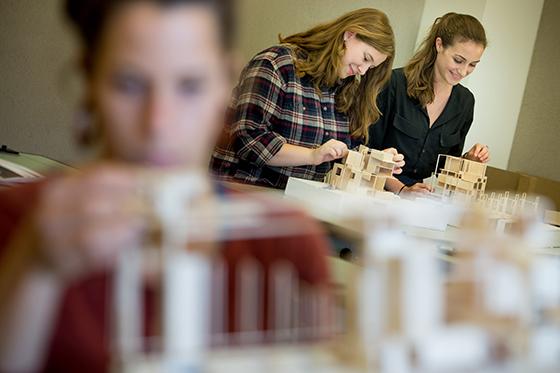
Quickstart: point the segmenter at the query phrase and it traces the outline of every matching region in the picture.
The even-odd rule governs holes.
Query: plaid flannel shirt
[[[320,94],[315,88],[310,76],[297,77],[291,48],[286,45],[277,45],[257,54],[244,69],[239,83],[234,91],[225,129],[212,157],[211,168],[218,177],[235,179],[242,182],[280,188],[285,188],[289,176],[321,181],[331,167],[329,161],[317,166],[272,167],[267,164],[285,143],[310,148],[316,148],[332,138],[350,144],[349,122],[347,116],[335,109],[335,101],[336,87],[322,88]]]

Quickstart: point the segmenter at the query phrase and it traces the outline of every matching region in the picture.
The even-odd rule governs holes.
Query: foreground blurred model
[[[89,124],[93,126],[102,150],[100,160],[72,175],[58,175],[37,183],[0,192],[0,313],[0,371],[107,371],[110,361],[110,308],[111,274],[121,250],[140,245],[150,230],[150,221],[131,207],[135,197],[141,192],[147,170],[177,168],[204,169],[221,126],[230,88],[230,55],[232,28],[230,2],[224,0],[144,1],[99,1],[69,0],[65,3],[67,16],[78,31],[82,44],[81,65],[86,83],[85,110]],[[222,246],[223,257],[233,279],[235,263],[244,256],[252,256],[266,269],[276,256],[292,263],[301,279],[314,286],[320,287],[327,282],[326,247],[322,236],[309,220],[294,212],[310,228],[297,237],[228,242]],[[147,302],[145,334],[153,334],[158,327]],[[208,193],[225,197],[231,193],[219,186],[213,186]]]

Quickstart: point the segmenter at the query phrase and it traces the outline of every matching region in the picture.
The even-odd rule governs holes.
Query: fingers
[[[417,183],[413,186],[419,190],[419,191],[428,193],[429,192],[433,192],[433,189],[431,185],[423,183]]]
[[[325,156],[322,161],[326,161],[339,158],[337,149],[333,148],[328,148],[324,150],[326,151]]]
[[[478,158],[479,156],[480,151],[482,150],[484,146],[482,144],[476,143],[472,148],[473,153],[472,153],[475,158]]]
[[[489,161],[489,150],[487,145],[485,145],[477,143],[466,153],[466,158],[470,160],[485,163]]]
[[[398,152],[395,148],[388,148],[383,150],[383,152],[393,154],[393,162],[395,162],[395,166],[392,173],[397,175],[403,173],[402,168],[404,167],[405,163],[404,159],[404,155],[399,153]]]
[[[489,151],[488,146],[484,145],[482,149],[479,152],[478,157],[479,161],[485,163],[489,161]]]
[[[395,161],[396,163],[396,167],[401,168],[403,168],[405,164],[405,163],[404,159],[403,159],[399,161]]]
[[[337,159],[344,157],[348,153],[348,149],[347,145],[343,142],[337,140],[331,139],[322,145],[320,149],[323,156],[321,163],[332,160]]]
[[[397,150],[394,148],[386,148],[388,149],[384,149],[383,152],[391,153],[391,154],[395,155],[399,154]]]
[[[58,273],[67,277],[94,269],[107,266],[115,262],[119,250],[138,244],[146,227],[145,219],[130,208],[132,199],[137,198],[137,180],[129,173],[123,170],[98,168],[87,170],[80,174],[55,179],[46,186],[41,196],[36,215],[38,232],[41,239],[43,252]]]

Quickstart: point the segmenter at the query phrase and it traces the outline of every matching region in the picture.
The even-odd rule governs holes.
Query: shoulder
[[[473,93],[466,87],[461,84],[457,84],[454,88],[461,106],[466,107],[474,106],[475,100]]]
[[[270,47],[256,54],[253,58],[253,60],[267,60],[275,63],[279,65],[290,64],[294,65],[294,60],[293,49],[287,44],[279,44]]]
[[[390,91],[394,93],[396,91],[402,91],[402,87],[406,90],[407,83],[403,68],[392,69],[390,78],[384,87],[384,91]]]
[[[251,60],[248,65],[248,68],[268,70],[280,76],[285,81],[293,80],[296,76],[294,56],[292,48],[288,45],[284,44],[280,44],[268,48],[256,54]]]
[[[404,72],[404,68],[398,68],[392,70],[391,77],[390,81],[392,86],[406,86],[407,82],[406,76]]]

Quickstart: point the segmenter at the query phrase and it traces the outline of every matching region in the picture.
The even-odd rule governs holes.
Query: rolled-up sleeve
[[[236,103],[233,130],[235,138],[235,150],[239,158],[249,162],[259,167],[266,165],[282,147],[286,143],[286,139],[275,131],[273,121],[279,121],[284,93],[284,82],[278,70],[270,59],[264,58],[253,60],[244,72]]]

